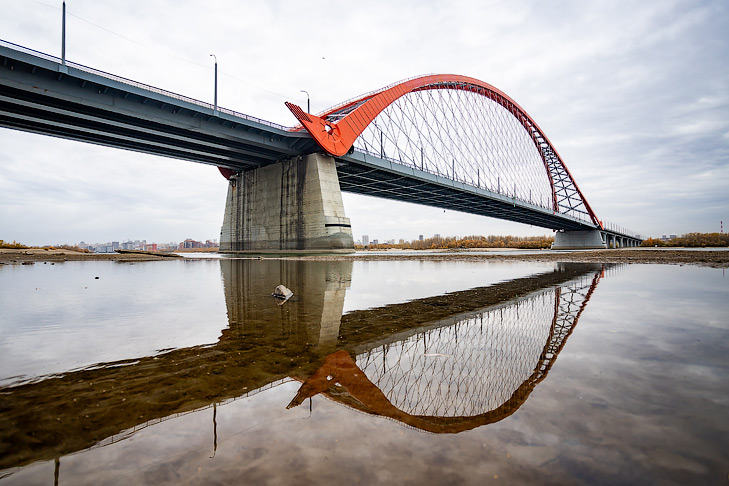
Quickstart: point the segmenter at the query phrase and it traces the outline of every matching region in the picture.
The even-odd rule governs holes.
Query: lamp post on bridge
[[[62,57],[61,55],[62,62],[65,67],[66,61],[65,51],[66,43],[66,2],[64,1],[62,5]]]
[[[211,57],[214,57],[215,61],[214,70],[215,75],[214,80],[214,112],[217,112],[217,89],[218,69],[218,65],[217,58],[215,54],[210,54]]]
[[[307,96],[307,113],[310,113],[310,98],[309,93],[305,90],[300,90],[300,92],[305,93]]]

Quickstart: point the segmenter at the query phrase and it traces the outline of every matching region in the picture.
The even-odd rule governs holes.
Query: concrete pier
[[[555,233],[555,239],[551,248],[554,250],[592,249],[604,249],[609,248],[603,238],[603,234],[598,230],[589,230],[587,231],[559,231]]]
[[[220,239],[220,251],[238,253],[349,253],[354,251],[350,221],[345,215],[334,158],[316,153],[285,160],[253,170],[239,173],[231,177]]]

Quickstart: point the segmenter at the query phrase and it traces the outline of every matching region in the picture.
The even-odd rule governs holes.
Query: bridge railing
[[[631,237],[637,239],[642,239],[641,235],[627,229],[619,225],[609,222],[603,221],[603,228],[608,231],[618,234],[622,236],[626,236]]]
[[[434,175],[448,178],[453,181],[465,184],[478,189],[484,189],[502,196],[539,207],[547,211],[553,211],[552,206],[543,200],[525,200],[499,188],[489,187],[483,181],[479,183],[467,177],[461,176],[457,174],[445,173],[439,169],[437,165],[433,168],[427,165],[421,166],[409,161],[405,161],[367,149],[359,144],[355,144],[356,151],[394,163]],[[589,218],[579,213],[570,215],[581,221],[590,222]]]
[[[149,85],[73,62],[66,60],[64,65],[114,81],[175,99],[214,111],[216,107],[212,104],[183,95]],[[0,45],[30,55],[61,64],[63,60],[61,58],[0,39]],[[290,127],[283,126],[275,123],[239,112],[225,108],[217,107],[218,112],[241,118],[284,131],[289,131]]]

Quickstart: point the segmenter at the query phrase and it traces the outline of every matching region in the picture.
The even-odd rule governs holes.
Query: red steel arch
[[[289,102],[285,103],[302,125],[292,129],[298,131],[306,129],[320,146],[328,153],[335,156],[345,155],[352,147],[355,141],[367,127],[382,111],[399,98],[409,93],[426,90],[439,89],[448,89],[472,92],[487,97],[500,105],[516,118],[530,136],[542,158],[552,190],[553,210],[559,211],[557,182],[565,193],[576,192],[594,224],[602,228],[602,224],[597,218],[557,151],[531,116],[510,97],[492,85],[471,77],[448,74],[422,76],[403,81],[335,107],[317,116],[306,113],[298,106]]]

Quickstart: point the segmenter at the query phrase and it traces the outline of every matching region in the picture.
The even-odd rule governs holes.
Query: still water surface
[[[187,260],[128,264],[95,261],[0,267],[0,484],[310,484],[315,483],[396,484],[726,484],[729,465],[729,282],[723,270],[684,266],[425,261],[369,261]],[[294,297],[283,304],[269,295],[280,282],[294,290]]]

